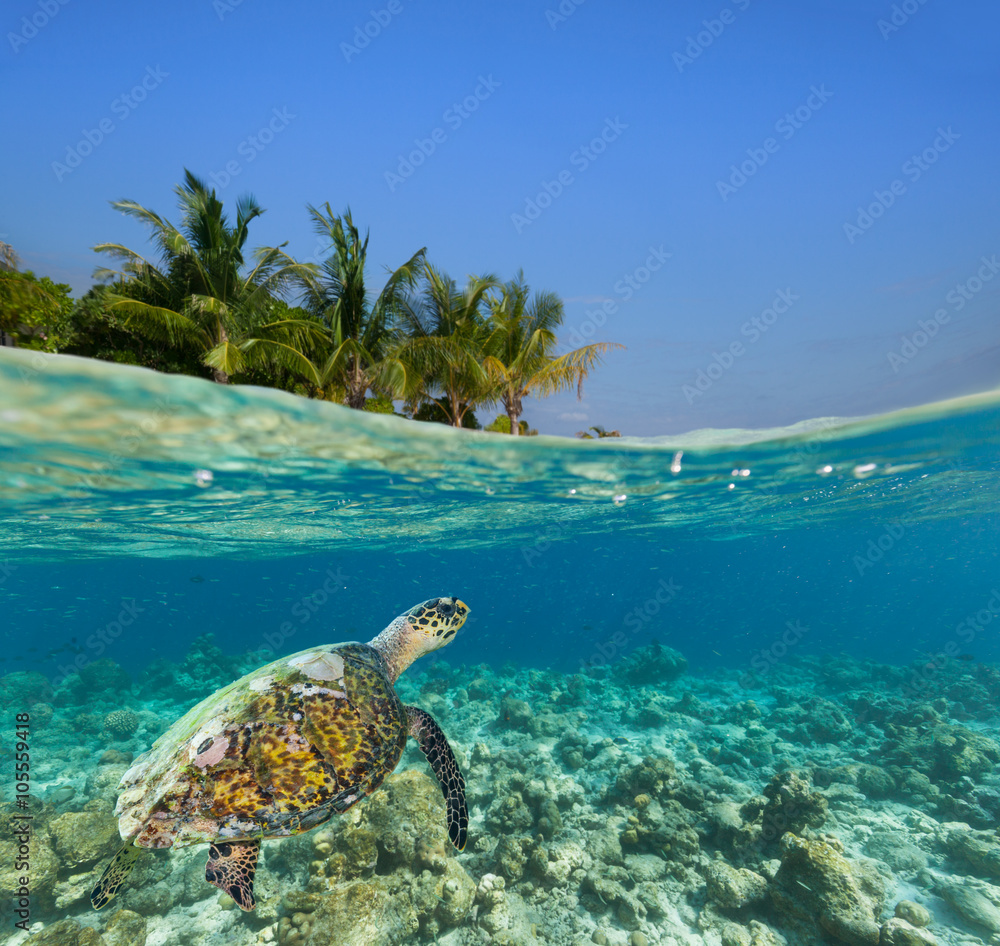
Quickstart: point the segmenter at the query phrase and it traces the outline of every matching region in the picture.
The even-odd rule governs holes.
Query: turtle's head
[[[468,606],[456,597],[439,597],[422,602],[399,616],[369,644],[381,653],[393,682],[417,658],[442,647],[451,641],[464,623],[469,612]]]

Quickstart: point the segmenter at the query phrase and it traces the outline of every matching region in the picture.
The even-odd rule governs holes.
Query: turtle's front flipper
[[[410,735],[416,740],[440,783],[447,805],[448,827],[450,840],[459,851],[464,850],[467,838],[468,822],[468,813],[465,795],[465,783],[449,744],[442,730],[428,713],[414,706],[406,706],[409,722]]]
[[[105,869],[91,894],[90,899],[93,907],[98,910],[102,908],[113,899],[130,872],[141,851],[129,840],[117,853]]]
[[[260,844],[260,839],[231,842],[217,842],[210,845],[210,855],[206,867],[206,880],[229,895],[243,911],[252,911],[256,905],[253,891],[253,885]]]

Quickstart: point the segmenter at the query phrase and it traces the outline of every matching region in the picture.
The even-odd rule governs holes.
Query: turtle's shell
[[[381,655],[367,644],[345,643],[311,648],[261,667],[205,699],[172,725],[123,776],[116,811],[122,838],[150,848],[223,839],[282,837],[308,830],[375,790],[397,765],[409,733],[406,710],[392,687]]]

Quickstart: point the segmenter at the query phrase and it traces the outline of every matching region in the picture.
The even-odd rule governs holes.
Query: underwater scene
[[[989,393],[866,418],[821,418],[770,431],[710,430],[650,439],[507,438],[370,414],[281,393],[24,350],[4,350],[0,365],[0,696],[3,702],[0,858],[4,944],[72,946],[597,944],[620,946],[950,946],[1000,943],[1000,575],[996,558],[1000,394]]]

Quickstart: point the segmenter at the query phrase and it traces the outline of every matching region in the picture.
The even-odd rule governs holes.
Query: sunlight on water
[[[4,351],[0,370],[0,506],[8,548],[33,549],[42,555],[151,554],[162,556],[232,553],[254,558],[306,541],[314,552],[363,541],[369,550],[394,545],[403,536],[459,548],[522,542],[553,522],[574,535],[630,528],[697,529],[704,538],[724,539],[858,514],[934,519],[1000,499],[993,452],[982,449],[1000,414],[1000,394],[982,395],[866,419],[823,418],[769,431],[707,430],[675,436],[602,442],[543,437],[516,439],[367,414],[266,389],[234,387],[79,359]]]

